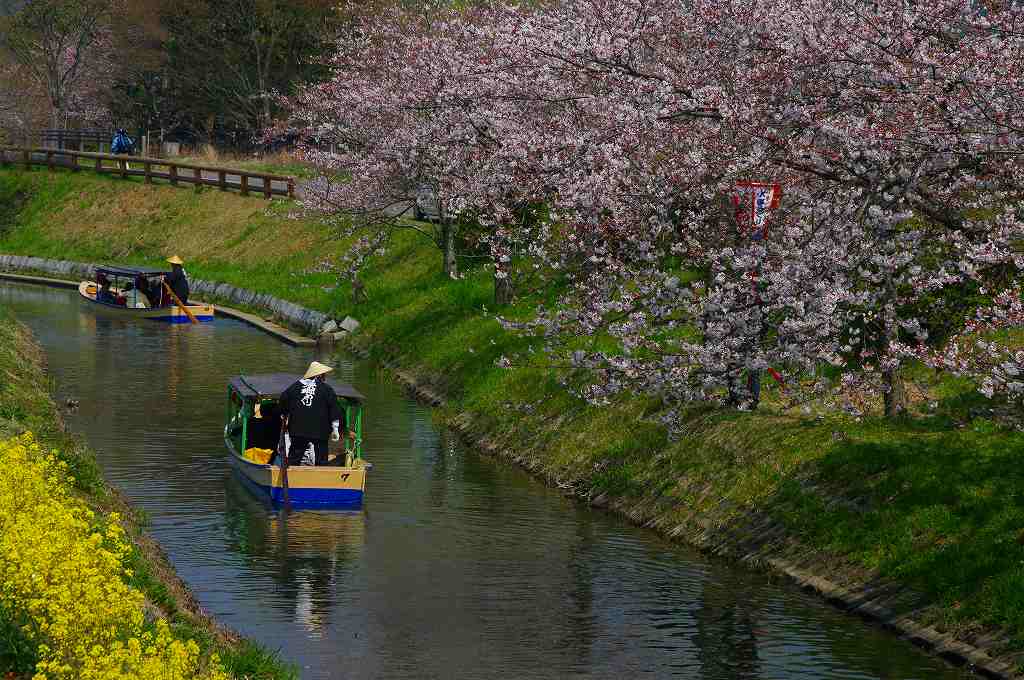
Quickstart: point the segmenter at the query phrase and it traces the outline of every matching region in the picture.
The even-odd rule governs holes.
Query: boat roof
[[[101,265],[96,267],[97,273],[101,272],[115,275],[132,277],[140,275],[147,276],[153,276],[167,274],[167,270],[139,267],[113,266]]]
[[[302,377],[298,374],[286,373],[255,374],[247,374],[232,377],[229,381],[230,386],[242,396],[250,398],[265,397],[277,398],[290,386]],[[364,401],[365,397],[352,386],[345,383],[340,383],[328,378],[326,381],[338,396],[358,401]]]

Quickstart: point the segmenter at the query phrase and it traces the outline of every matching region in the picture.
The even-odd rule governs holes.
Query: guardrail
[[[170,184],[189,183],[196,185],[215,186],[221,190],[238,189],[244,197],[252,192],[261,193],[268,199],[275,195],[294,197],[294,177],[234,169],[184,164],[164,159],[42,148],[0,147],[0,166],[21,165],[30,170],[35,166],[44,166],[51,170],[60,167],[77,171],[87,168],[99,173],[118,175],[124,178],[132,176],[143,177],[146,183],[153,183],[154,179],[167,180]],[[88,162],[84,165],[80,163],[83,159]]]

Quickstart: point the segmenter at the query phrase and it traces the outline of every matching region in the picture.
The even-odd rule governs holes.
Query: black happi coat
[[[165,275],[165,281],[177,296],[183,304],[187,303],[190,291],[188,282],[185,274],[182,268],[175,267],[169,274]]]
[[[332,421],[341,420],[342,415],[336,394],[332,388],[325,382],[313,379],[296,381],[280,396],[281,412],[289,418],[289,431],[292,436],[323,440],[329,439],[332,428]]]

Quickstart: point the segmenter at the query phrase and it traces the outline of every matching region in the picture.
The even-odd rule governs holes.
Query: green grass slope
[[[1024,434],[1001,427],[971,386],[918,371],[914,376],[918,409],[895,424],[874,416],[857,419],[837,414],[803,415],[771,408],[771,388],[764,408],[754,415],[693,410],[685,437],[671,442],[658,422],[658,402],[640,398],[624,399],[610,408],[592,408],[564,387],[561,375],[545,366],[539,343],[504,332],[491,316],[492,282],[486,270],[470,268],[460,281],[442,277],[438,252],[412,234],[403,237],[363,275],[369,300],[353,305],[349,288],[311,270],[323,258],[343,253],[346,245],[317,222],[287,219],[289,203],[143,184],[82,174],[0,171],[0,205],[18,205],[0,214],[0,252],[80,260],[154,264],[173,251],[186,259],[189,274],[271,293],[339,317],[349,314],[364,324],[359,341],[377,360],[389,359],[449,396],[437,418],[448,423],[469,412],[491,441],[547,478],[589,496],[610,495],[619,507],[635,506],[662,527],[703,525],[707,534],[762,517],[785,529],[784,551],[813,551],[823,568],[906,584],[932,604],[917,615],[968,640],[991,630],[1004,633],[1013,648],[1024,648]],[[494,361],[501,356],[518,357],[519,368],[499,370]],[[526,299],[502,314],[524,315],[536,301]],[[905,605],[920,608],[920,598]]]

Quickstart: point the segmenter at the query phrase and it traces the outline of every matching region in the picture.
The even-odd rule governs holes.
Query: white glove
[[[289,451],[291,446],[291,442],[289,433],[286,432],[284,436],[285,444],[285,454],[287,455]]]
[[[340,422],[338,421],[332,421],[332,430],[331,441],[337,442],[340,438],[339,428]]]

